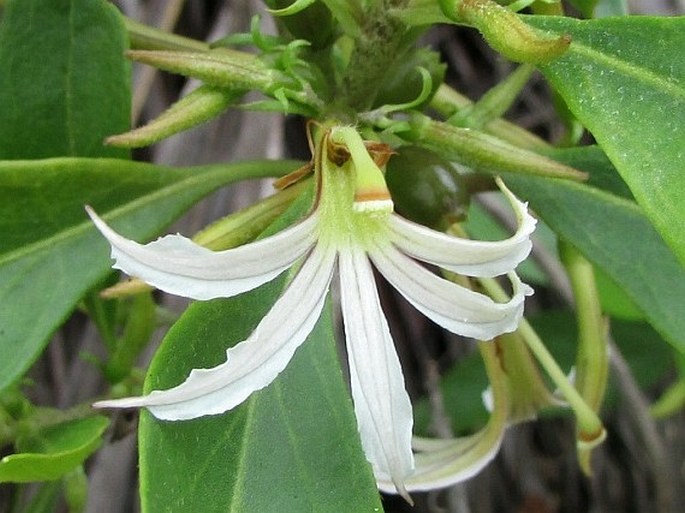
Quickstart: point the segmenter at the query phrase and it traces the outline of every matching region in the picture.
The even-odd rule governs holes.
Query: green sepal
[[[277,73],[270,69],[257,57],[248,53],[230,49],[223,48],[204,52],[130,50],[126,55],[135,61],[150,65],[163,70],[199,79],[213,86],[235,90],[252,90],[271,91],[277,84]]]
[[[159,116],[146,125],[122,134],[111,136],[105,140],[106,144],[118,147],[131,148],[136,148],[150,145],[177,133],[194,127],[219,115],[238,99],[244,91],[232,89],[219,88],[207,85],[202,85],[175,103]]]

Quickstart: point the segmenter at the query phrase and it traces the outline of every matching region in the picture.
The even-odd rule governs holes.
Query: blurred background
[[[672,380],[676,369],[657,351],[641,349],[654,333],[642,324],[621,321],[614,324],[616,343],[632,356],[611,355],[611,389],[603,415],[610,436],[595,456],[593,478],[584,477],[576,465],[574,424],[570,417],[547,417],[509,429],[499,456],[479,476],[450,490],[417,495],[414,510],[394,496],[383,500],[387,512],[475,513],[650,512],[676,513],[685,510],[685,414],[655,421],[648,408]],[[389,287],[381,293],[403,364],[408,388],[416,403],[418,428],[435,436],[461,435],[481,426],[485,417],[479,398],[484,385],[471,344],[446,335],[401,301]],[[308,159],[303,119],[232,109],[221,118],[137,152],[135,158],[173,166],[288,156]],[[103,353],[94,327],[78,313],[55,336],[44,356],[31,370],[32,398],[37,404],[66,407],[100,394],[103,386],[96,371],[79,355]],[[263,12],[263,4],[255,0],[121,0],[116,2],[125,14],[141,22],[209,42],[230,33],[249,31],[251,16]],[[90,481],[87,513],[131,513],[138,512],[135,416],[121,415],[107,445],[88,462],[87,471]],[[449,66],[447,82],[474,101],[514,69],[487,47],[473,30],[445,26],[436,28],[424,37]],[[134,71],[133,125],[144,124],[198,84],[136,64]],[[540,76],[534,76],[506,117],[554,144],[564,137],[565,127],[558,119],[550,91]],[[216,219],[272,192],[271,184],[251,182],[225,188],[196,206],[173,230],[189,235]],[[565,279],[553,253],[545,255],[553,261],[544,272],[560,274],[539,280],[530,311],[559,309],[562,317],[565,306]],[[685,13],[684,0],[635,0],[628,3],[632,14],[672,15]],[[569,330],[550,343],[562,362],[575,350],[575,335]],[[175,297],[161,299],[172,311],[181,312],[186,303]],[[0,512],[7,511],[6,487],[0,485]],[[266,16],[261,28],[276,30]],[[439,387],[442,375],[447,375],[448,386]],[[558,324],[546,328],[558,334]],[[558,320],[572,325],[572,318]],[[544,336],[545,325],[537,327]]]

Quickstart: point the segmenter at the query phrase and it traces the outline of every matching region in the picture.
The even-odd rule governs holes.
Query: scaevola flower
[[[516,329],[523,312],[524,296],[532,292],[512,270],[529,254],[535,222],[524,205],[497,181],[518,216],[519,228],[511,238],[496,242],[472,241],[433,231],[396,215],[380,168],[373,160],[355,128],[334,127],[324,131],[315,147],[314,166],[317,191],[313,208],[303,220],[277,234],[227,251],[212,252],[178,235],[169,235],[143,246],[125,238],[110,229],[90,208],[87,213],[111,245],[116,267],[166,292],[199,300],[233,296],[262,285],[291,267],[294,275],[284,292],[246,340],[227,350],[226,362],[213,368],[192,370],[185,381],[175,387],[143,396],[98,402],[97,407],[145,407],[159,419],[180,420],[224,413],[242,403],[250,394],[269,385],[289,362],[297,348],[304,342],[320,316],[336,266],[339,272],[342,309],[354,407],[363,449],[378,478],[390,484],[382,486],[409,498],[404,483],[415,471],[412,447],[412,409],[400,365],[376,288],[373,266],[419,311],[447,330],[483,341]],[[455,273],[478,277],[508,274],[513,290],[511,299],[503,304],[449,281],[426,269],[417,259]]]

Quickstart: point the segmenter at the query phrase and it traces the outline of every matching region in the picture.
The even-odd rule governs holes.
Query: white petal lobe
[[[529,255],[532,245],[529,237],[535,228],[536,220],[528,213],[526,204],[519,201],[499,180],[500,187],[507,197],[515,211],[519,225],[518,229],[512,237],[501,241],[478,241],[456,237],[435,231],[394,215],[389,217],[390,236],[393,243],[403,252],[415,258],[441,267],[447,270],[468,276],[489,277],[500,275],[511,271]]]
[[[413,468],[413,457],[411,449],[412,417],[411,403],[405,389],[402,372],[385,317],[381,309],[370,264],[363,250],[354,247],[340,251],[339,261],[341,288],[341,300],[350,370],[351,386],[358,426],[364,450],[376,473],[389,476],[396,491],[406,496],[404,481],[411,473]]]
[[[416,467],[414,474],[406,481],[406,487],[409,492],[427,491],[451,486],[469,479],[479,473],[498,453],[505,431],[505,424],[499,425],[489,425],[480,432],[466,437],[448,440],[441,440],[433,447],[415,455]],[[387,493],[394,493],[392,480],[387,476],[376,476],[379,489]]]
[[[213,368],[192,370],[186,381],[175,387],[164,391],[153,391],[148,396],[95,403],[95,407],[147,407],[157,418],[169,420],[181,420],[223,413],[242,403],[250,394],[267,386],[287,365],[297,348],[304,342],[316,323],[324,306],[335,262],[336,253],[332,248],[316,246],[286,290],[248,338],[227,351],[227,362]]]
[[[436,323],[451,332],[481,340],[489,340],[502,333],[511,332],[516,329],[523,313],[525,295],[532,294],[532,290],[521,282],[514,273],[508,274],[514,287],[514,296],[506,303],[497,303],[487,296],[470,290],[437,276],[410,258],[402,254],[394,247],[388,244],[379,243],[369,248],[369,254],[373,262],[388,281],[416,308]]]
[[[205,300],[221,297],[230,297],[255,288],[271,280],[290,266],[311,247],[315,239],[316,214],[277,234],[236,248],[218,252],[211,251],[179,235],[169,235],[145,245],[126,239],[112,229],[87,206],[87,211],[96,226],[112,245],[112,256],[116,261],[113,267],[140,278],[151,285],[172,294],[194,299]]]

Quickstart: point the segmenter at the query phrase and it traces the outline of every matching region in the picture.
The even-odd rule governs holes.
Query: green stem
[[[63,477],[64,491],[65,499],[69,509],[69,513],[81,513],[85,510],[88,493],[88,480],[83,465],[79,465],[74,469],[69,472]]]
[[[65,410],[61,410],[50,408],[39,408],[29,417],[26,420],[31,430],[36,430],[48,428],[60,424],[76,420],[92,417],[100,413],[93,409],[90,402],[78,404]]]
[[[665,391],[657,401],[650,409],[651,414],[657,419],[663,419],[675,414],[685,408],[685,379],[681,379]]]
[[[139,354],[148,344],[156,327],[156,306],[150,292],[135,296],[129,306],[128,313],[122,336],[118,339],[116,347],[111,353],[104,369],[105,375],[110,383],[116,384],[128,376]]]
[[[364,14],[359,36],[355,40],[355,44],[343,82],[341,94],[342,104],[358,112],[366,111],[371,108],[388,72],[400,56],[404,44],[403,37],[406,32],[406,26],[396,18],[388,14],[389,9],[399,7],[394,4],[403,4],[404,1],[380,0]]]
[[[511,411],[512,401],[507,384],[507,376],[503,369],[496,346],[488,342],[479,342],[478,347],[484,362],[486,371],[493,395],[493,412],[487,425],[499,425],[505,423],[509,418]]]

